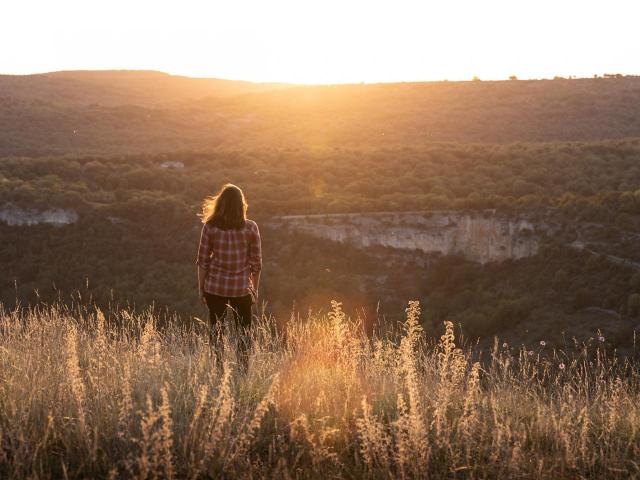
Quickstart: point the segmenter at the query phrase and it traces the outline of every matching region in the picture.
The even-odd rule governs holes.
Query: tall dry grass
[[[102,312],[74,311],[58,306],[24,312],[0,310],[0,478],[380,478],[624,478],[640,476],[640,377],[637,365],[606,354],[598,341],[567,352],[513,350],[497,345],[484,359],[457,345],[453,324],[445,323],[440,341],[428,341],[419,323],[419,304],[410,302],[405,323],[397,333],[369,336],[334,303],[330,315],[291,321],[282,333],[264,316],[249,332],[252,347],[248,371],[236,368],[234,329],[224,327],[215,351],[204,328],[171,323],[159,329],[152,315],[133,315],[125,311],[111,312],[107,320]]]

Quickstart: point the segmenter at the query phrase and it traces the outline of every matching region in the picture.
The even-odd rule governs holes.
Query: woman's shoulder
[[[216,228],[212,220],[210,220],[208,221],[203,223],[203,229],[210,231]]]
[[[224,231],[224,230],[219,227],[213,220],[211,220],[205,223],[204,224],[204,228],[208,235],[216,235]]]
[[[250,229],[248,230],[256,231],[258,230],[258,226],[256,222],[254,220],[250,219],[246,219],[245,222],[245,228]]]
[[[242,230],[242,228],[237,229],[224,229],[219,226],[213,221],[209,221],[203,224],[203,228],[207,231],[212,233],[215,232],[222,232],[234,230]],[[244,229],[252,231],[257,231],[258,229],[257,223],[253,220],[250,219],[246,219],[244,225]]]

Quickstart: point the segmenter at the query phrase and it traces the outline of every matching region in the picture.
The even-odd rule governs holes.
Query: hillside
[[[207,97],[224,97],[247,93],[284,88],[285,84],[262,83],[206,78],[194,78],[166,74],[162,72],[152,71],[104,70],[106,71],[65,71],[28,75],[0,75],[0,97],[46,102],[62,106],[84,106],[93,104],[105,106],[134,105],[150,107],[174,104],[190,100],[197,100]]]
[[[320,147],[378,147],[422,145],[436,141],[472,143],[494,143],[603,140],[640,136],[640,77],[511,81],[437,82],[365,85],[299,86],[267,85],[168,76],[160,73],[115,73],[90,72],[82,74],[53,74],[42,77],[0,77],[0,155],[90,154],[95,155],[212,149],[222,147],[263,148]]]

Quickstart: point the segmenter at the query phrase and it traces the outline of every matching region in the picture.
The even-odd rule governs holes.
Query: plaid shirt
[[[238,230],[223,230],[205,223],[203,226],[197,256],[196,264],[207,271],[204,287],[204,291],[215,295],[227,297],[241,297],[253,292],[254,288],[250,279],[250,273],[258,273],[262,268],[261,240],[257,224],[251,220],[246,220],[244,229]]]

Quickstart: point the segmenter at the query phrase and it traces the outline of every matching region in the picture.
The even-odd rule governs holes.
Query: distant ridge
[[[314,147],[349,148],[411,147],[437,142],[496,144],[518,142],[586,142],[640,137],[640,76],[615,76],[579,79],[421,82],[331,85],[299,85],[182,77],[154,71],[114,71],[71,71],[22,76],[0,75],[0,156],[83,155],[101,155],[206,150],[227,147],[245,149]]]
[[[27,75],[0,75],[0,97],[9,97],[50,102],[55,104],[76,106],[96,104],[107,106],[127,105],[154,106],[165,106],[206,97],[224,97],[280,89],[290,85],[275,83],[261,83],[211,78],[196,78],[173,75],[158,71],[146,70],[79,70],[77,71],[61,71]]]

